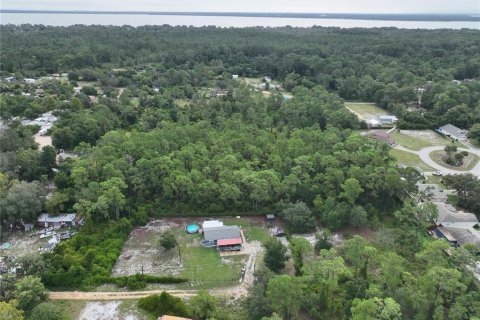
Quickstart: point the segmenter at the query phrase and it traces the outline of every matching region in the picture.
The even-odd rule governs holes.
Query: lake
[[[78,24],[93,25],[114,25],[118,26],[125,25],[137,26],[148,25],[159,25],[168,24],[173,26],[178,25],[194,26],[197,27],[208,25],[214,25],[220,27],[249,27],[253,26],[274,27],[279,27],[288,25],[294,27],[307,27],[316,26],[350,28],[357,28],[394,27],[408,29],[460,29],[464,28],[475,29],[480,29],[480,22],[476,21],[403,21],[379,20],[333,19],[289,18],[257,17],[200,16],[181,16],[157,15],[135,14],[90,14],[38,13],[2,13],[0,15],[0,24],[38,24],[58,26],[66,26]]]

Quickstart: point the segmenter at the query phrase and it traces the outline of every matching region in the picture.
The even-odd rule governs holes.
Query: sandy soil
[[[178,228],[183,228],[182,223],[178,223],[174,221],[164,219],[151,222],[146,226],[137,228],[130,234],[122,252],[113,269],[112,276],[130,275],[143,272],[143,273],[153,275],[179,275],[183,270],[183,266],[178,255],[178,251],[172,250],[166,253],[158,244],[161,233],[173,227]]]
[[[38,149],[40,150],[45,146],[52,146],[52,138],[49,136],[43,136],[38,133],[34,135],[34,139],[37,144],[38,142]]]
[[[118,319],[119,314],[118,309],[121,303],[120,301],[103,302],[99,302],[95,301],[96,302],[88,302],[84,309],[82,311],[79,317],[79,320],[92,320],[96,319],[101,320],[99,319],[106,320],[113,320]]]

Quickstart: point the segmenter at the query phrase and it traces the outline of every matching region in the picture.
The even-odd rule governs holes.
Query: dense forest
[[[41,76],[51,73],[69,72],[70,79],[97,80],[110,92],[116,87],[130,87],[134,96],[143,96],[141,92],[153,87],[161,88],[162,92],[168,87],[173,95],[191,95],[193,88],[203,85],[214,76],[220,76],[225,73],[251,77],[267,75],[282,82],[287,92],[298,86],[311,88],[319,84],[347,100],[373,101],[402,117],[401,128],[434,128],[449,122],[466,130],[480,121],[479,101],[480,83],[472,80],[480,76],[480,42],[477,30],[423,30],[308,28],[265,28],[225,29],[213,27],[196,28],[190,27],[148,26],[135,28],[90,26],[52,27],[24,25],[20,26],[1,26],[3,49],[1,53],[0,68],[5,74],[16,73],[25,77]],[[117,68],[132,68],[143,73],[139,76],[129,71],[122,72]],[[3,110],[2,115],[17,115],[18,111]]]
[[[73,239],[60,243],[52,252],[23,259],[20,279],[2,278],[0,300],[0,308],[22,309],[29,319],[46,301],[45,288],[91,290],[104,282],[131,289],[142,289],[149,283],[180,283],[189,279],[140,275],[112,278],[111,271],[132,228],[146,224],[149,219],[170,216],[217,216],[256,215],[274,212],[284,221],[290,250],[273,238],[265,244],[265,258],[247,298],[231,303],[201,292],[187,303],[164,294],[140,300],[139,307],[157,316],[166,310],[195,319],[239,320],[340,319],[380,319],[457,320],[480,319],[480,293],[472,269],[480,254],[472,244],[453,250],[446,241],[433,241],[426,233],[438,211],[417,189],[416,184],[425,178],[413,168],[400,168],[389,152],[389,146],[357,133],[367,126],[345,107],[344,101],[372,101],[400,118],[399,128],[433,129],[448,122],[468,130],[478,140],[480,117],[480,32],[476,30],[427,30],[308,28],[203,28],[162,26],[128,27],[79,26],[63,27],[1,25],[2,49],[0,53],[0,108],[2,124],[0,139],[0,220],[3,230],[36,220],[39,213],[76,212],[85,222]],[[475,176],[447,176],[444,183],[458,191],[458,203],[478,214],[479,181]],[[53,145],[39,148],[33,137],[40,127],[21,123],[50,111],[59,119],[48,130]],[[368,230],[369,238],[347,235],[343,246],[334,248],[331,233],[340,230]],[[316,231],[321,226],[314,246],[294,234]],[[36,300],[26,304],[23,292],[37,287]],[[254,90],[245,79],[255,79],[266,90]],[[57,153],[71,152],[71,157],[56,161]],[[287,260],[293,260],[293,272],[284,271]],[[41,79],[34,83],[25,79]]]

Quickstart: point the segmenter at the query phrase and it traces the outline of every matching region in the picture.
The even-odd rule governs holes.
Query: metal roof
[[[74,220],[76,216],[75,214],[65,214],[57,216],[51,216],[48,214],[44,214],[46,213],[42,214],[38,217],[38,222],[40,223],[44,222],[51,223],[70,222]]]
[[[232,239],[222,239],[217,241],[217,245],[219,246],[234,245],[242,244],[242,239],[240,238],[234,238]]]
[[[240,230],[238,226],[222,226],[220,227],[215,227],[204,230],[204,240],[207,241],[215,241],[223,239],[241,238],[240,234]]]
[[[460,245],[469,243],[474,245],[480,248],[480,232],[479,232],[472,228],[467,228],[445,227],[439,227],[439,229],[448,241],[457,241]]]
[[[441,131],[447,133],[452,136],[457,137],[465,136],[464,131],[461,129],[453,125],[449,124],[448,124],[439,128]]]
[[[202,224],[202,229],[212,228],[215,227],[219,227],[223,226],[223,222],[222,222],[218,220],[207,220],[209,221],[204,221]]]

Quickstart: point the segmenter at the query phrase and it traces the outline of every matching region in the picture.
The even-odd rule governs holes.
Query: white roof
[[[381,120],[397,120],[399,119],[395,116],[391,115],[385,115],[377,117]]]
[[[222,227],[224,223],[218,220],[211,220],[209,221],[204,221],[202,225],[202,229],[204,230],[209,228]]]
[[[64,214],[57,216],[50,216],[49,214],[45,213],[43,214],[42,214],[38,217],[38,221],[39,223],[43,222],[54,223],[67,222],[71,222],[75,219],[76,215],[77,214]]]

